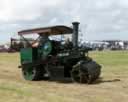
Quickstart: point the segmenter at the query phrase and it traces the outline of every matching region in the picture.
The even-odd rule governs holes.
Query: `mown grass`
[[[110,65],[115,66],[124,65],[128,65],[128,51],[103,51],[99,52],[95,53],[97,52],[91,52],[90,54],[94,59],[98,61],[102,64],[106,66],[109,66],[107,65],[112,66]]]
[[[17,68],[19,64],[19,54],[17,53],[11,53],[13,54],[5,53],[0,53],[0,102],[116,102],[127,102],[128,94],[128,51],[103,51],[99,52],[90,52],[89,55],[99,63],[102,65],[102,69],[101,80],[100,80],[96,83],[92,85],[88,85],[73,83],[63,83],[55,81],[45,81],[33,82],[24,80],[21,73],[21,70]]]
[[[90,53],[91,57],[101,64],[103,68],[102,67],[103,73],[104,73],[108,75],[111,73],[113,73],[115,76],[114,72],[115,73],[122,75],[120,76],[127,75],[128,71],[128,51],[100,51],[102,52],[99,52],[95,53],[97,52],[92,52]]]

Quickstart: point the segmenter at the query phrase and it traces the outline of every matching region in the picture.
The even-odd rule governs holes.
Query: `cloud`
[[[86,40],[108,39],[127,39],[128,36],[126,35],[128,32],[128,21],[127,23],[128,15],[127,11],[128,9],[128,1],[126,0],[0,0],[0,25],[1,25],[0,29],[0,33],[2,36],[0,39],[2,42],[4,37],[6,42],[14,33],[15,33],[19,30],[26,28],[30,28],[58,24],[65,24],[71,26],[71,22],[75,20],[77,20],[81,22],[81,26],[80,26]]]
[[[11,0],[13,1],[7,0],[1,0],[0,3],[3,6],[0,9],[1,14],[0,19],[0,21],[4,21],[4,23],[9,23],[13,22],[11,23],[18,21],[31,21],[36,19],[41,16],[45,16],[45,12],[48,7],[52,7],[60,3],[60,1],[58,0],[54,0],[54,2],[50,0],[45,0],[47,1],[43,0]]]

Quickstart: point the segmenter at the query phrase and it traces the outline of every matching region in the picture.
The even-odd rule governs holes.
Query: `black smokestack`
[[[73,25],[73,30],[72,39],[73,45],[74,47],[78,47],[78,38],[79,26],[80,23],[78,22],[74,22],[72,23]]]

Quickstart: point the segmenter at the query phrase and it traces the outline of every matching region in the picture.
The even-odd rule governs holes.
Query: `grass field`
[[[73,83],[62,83],[55,81],[49,82],[51,81],[42,81],[36,82],[26,81],[22,78],[21,71],[17,67],[19,64],[19,54],[17,53],[10,54],[6,53],[0,53],[0,102],[128,102],[128,51],[114,51],[116,52],[108,51],[105,51],[101,52],[91,52],[90,55],[93,58],[99,63],[102,65],[102,72],[100,80],[96,83],[92,85],[79,84]]]

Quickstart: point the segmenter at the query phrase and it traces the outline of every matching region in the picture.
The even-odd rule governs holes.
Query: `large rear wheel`
[[[25,79],[27,80],[36,81],[37,80],[48,79],[48,75],[46,78],[45,74],[46,76],[46,71],[44,67],[42,65],[32,66],[30,65],[28,66],[29,65],[25,66],[22,68],[22,73]]]

